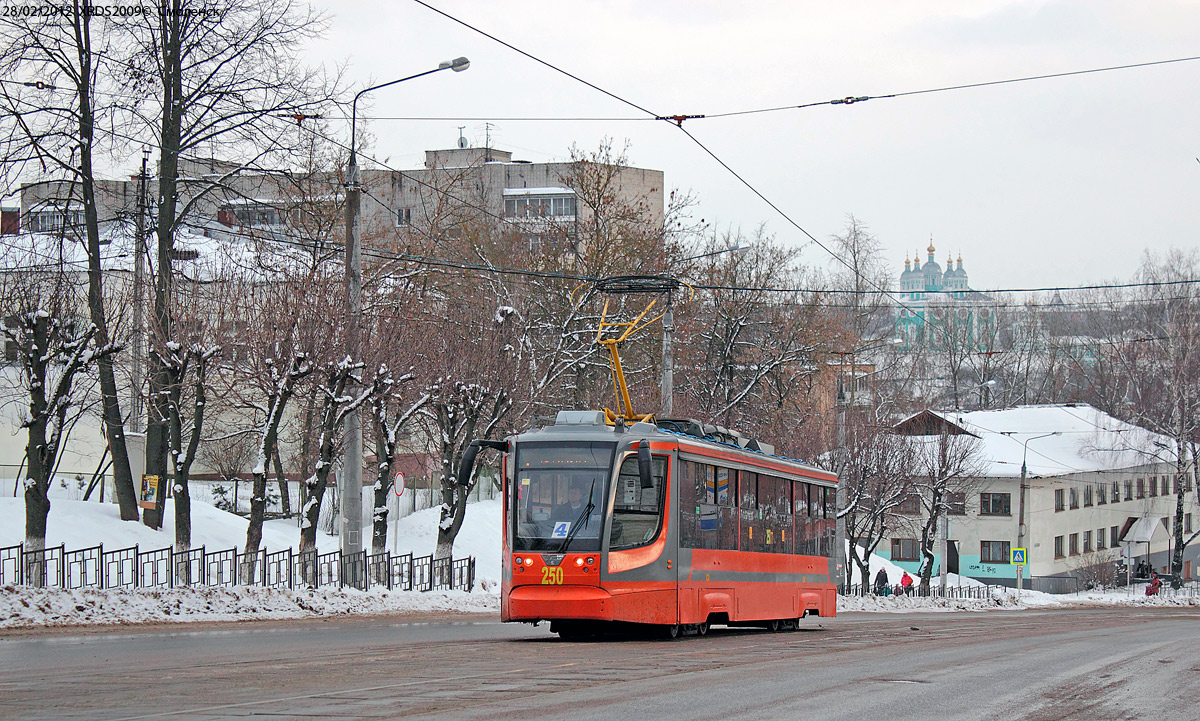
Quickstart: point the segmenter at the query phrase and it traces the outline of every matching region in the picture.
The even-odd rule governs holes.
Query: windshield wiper
[[[564,540],[562,546],[558,549],[558,553],[565,553],[570,543],[581,528],[586,527],[588,516],[596,508],[592,500],[595,486],[594,479],[589,490],[588,501],[581,510],[580,514],[577,518],[568,534]]]

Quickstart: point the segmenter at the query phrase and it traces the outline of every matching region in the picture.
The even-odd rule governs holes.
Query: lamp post
[[[1025,513],[1027,486],[1027,468],[1026,461],[1028,445],[1032,440],[1053,436],[1061,435],[1061,431],[1053,432],[1030,437],[1023,442],[1023,451],[1019,492],[1018,538],[1017,543],[1017,548],[1025,548],[1027,533],[1025,519]],[[1024,564],[1019,564],[1016,576],[1017,596],[1019,600],[1023,584],[1023,574]],[[1026,549],[1026,561],[1029,561],[1028,549]]]
[[[469,67],[469,60],[463,56],[454,60],[441,63],[437,68],[363,89],[355,95],[352,104],[350,152],[346,185],[346,209],[345,274],[346,296],[346,350],[348,358],[359,359],[362,272],[359,220],[362,187],[359,178],[356,154],[356,122],[357,100],[368,92],[445,70],[460,72]],[[356,558],[362,551],[361,528],[362,448],[362,422],[360,410],[356,409],[347,414],[345,422],[346,444],[343,453],[342,473],[338,476],[341,523],[339,535],[342,555]],[[351,563],[348,584],[361,589],[365,569]]]
[[[660,386],[661,404],[661,417],[669,417],[673,412],[673,311],[672,306],[673,294],[668,290],[666,307],[662,319],[663,330],[662,353],[662,374]],[[673,265],[689,261],[731,252],[742,253],[748,250],[753,246],[739,242],[729,247],[672,261],[669,265]]]

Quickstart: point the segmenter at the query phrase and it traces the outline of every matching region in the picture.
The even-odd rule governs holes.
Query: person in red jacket
[[[911,588],[914,582],[911,576],[905,571],[901,577],[900,584],[902,594],[907,595]]]
[[[1161,580],[1153,569],[1150,573],[1150,581],[1148,584],[1145,592],[1147,596],[1152,596],[1157,594],[1161,586]]]

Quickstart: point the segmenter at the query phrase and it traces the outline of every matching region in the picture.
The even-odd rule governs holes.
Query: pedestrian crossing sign
[[[1014,565],[1022,565],[1026,564],[1026,548],[1015,548],[1011,550],[1011,559],[1010,563]]]

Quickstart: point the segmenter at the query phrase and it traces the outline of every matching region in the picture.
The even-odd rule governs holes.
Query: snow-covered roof
[[[1161,454],[1163,447],[1171,448],[1171,439],[1117,419],[1087,404],[1024,405],[1007,409],[968,411],[927,411],[980,438],[986,472],[989,477],[1019,477],[1024,458],[1029,477],[1054,476],[1141,466],[1167,460]]]
[[[6,242],[0,249],[0,267],[9,270],[36,267],[49,267],[62,263],[65,269],[87,272],[88,260],[84,241],[70,236],[64,237],[58,232],[27,233],[5,236]],[[236,238],[225,239],[207,236],[208,231],[197,224],[178,228],[175,235],[175,248],[180,254],[175,260],[176,268],[190,278],[205,278],[216,272],[212,262],[217,259],[248,263],[256,251],[253,245]],[[134,262],[135,230],[131,222],[109,222],[100,224],[101,249],[101,266],[105,271],[133,271]],[[197,251],[198,257],[189,259],[187,251]],[[152,237],[147,240],[151,245],[157,241]]]
[[[1143,517],[1137,519],[1124,534],[1121,540],[1122,542],[1143,543],[1150,543],[1155,535],[1160,531],[1165,533],[1161,518],[1157,517]]]
[[[556,195],[573,195],[574,191],[569,188],[553,186],[549,187],[517,188],[507,188],[503,189],[503,195],[508,196]]]

